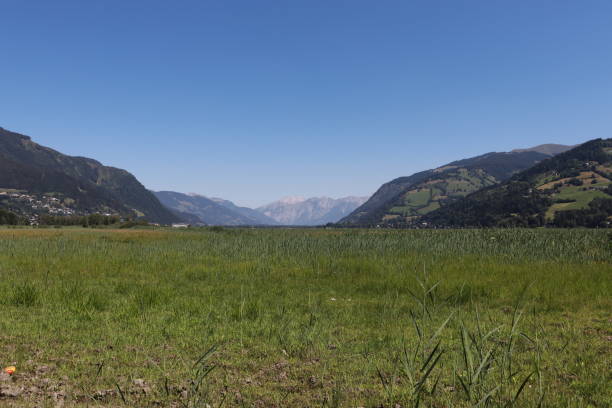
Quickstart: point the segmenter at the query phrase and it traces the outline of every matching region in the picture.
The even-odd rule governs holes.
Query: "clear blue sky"
[[[612,1],[545,1],[445,0],[403,1],[315,0],[122,1],[0,0],[0,126],[32,136],[38,142],[69,154],[87,156],[133,172],[148,188],[193,192],[226,198],[251,207],[288,195],[320,196],[368,195],[390,179],[477,154],[551,142],[573,144],[612,134]]]

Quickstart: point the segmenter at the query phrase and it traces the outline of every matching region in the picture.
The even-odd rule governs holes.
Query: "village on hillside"
[[[0,189],[0,202],[10,209],[22,214],[27,217],[30,225],[39,225],[39,220],[41,215],[62,216],[87,215],[80,212],[66,204],[67,200],[62,200],[49,194],[40,194],[28,193],[23,191],[7,189]]]

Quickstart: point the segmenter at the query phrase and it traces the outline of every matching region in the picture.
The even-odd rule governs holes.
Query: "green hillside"
[[[401,177],[383,185],[368,201],[338,223],[347,226],[404,225],[416,222],[421,217],[471,193],[506,180],[519,171],[526,169],[543,160],[551,155],[535,151],[490,153],[453,162],[435,169],[420,172],[408,177]]]
[[[529,169],[517,174],[502,184],[480,190],[444,207],[432,212],[420,221],[437,226],[461,227],[466,226],[530,226],[553,225],[565,227],[581,226],[592,227],[605,227],[610,225],[612,211],[612,139],[596,139],[583,144],[571,150],[541,162]]]
[[[461,197],[480,189],[494,184],[498,182],[496,178],[482,169],[471,169],[459,167],[443,172],[436,176],[430,177],[427,181],[418,184],[413,188],[402,194],[393,207],[392,206],[382,220],[387,221],[398,221],[404,219],[412,219],[424,215],[441,207],[441,203],[450,199]]]

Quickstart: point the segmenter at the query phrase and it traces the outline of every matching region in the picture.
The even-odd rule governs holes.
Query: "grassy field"
[[[584,191],[582,187],[572,186],[563,188],[560,193],[555,195],[555,199],[572,200],[572,202],[554,203],[546,212],[546,219],[553,220],[555,212],[567,210],[577,210],[587,208],[592,200],[596,198],[607,198],[610,196],[597,189]]]
[[[481,230],[439,231],[202,229],[193,231],[53,229],[0,229],[0,364],[18,367],[13,377],[0,376],[0,406],[61,406],[292,407],[539,407],[610,407],[612,385],[612,250],[610,233],[602,230]]]

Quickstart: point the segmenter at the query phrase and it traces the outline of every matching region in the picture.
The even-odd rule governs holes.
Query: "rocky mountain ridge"
[[[336,222],[351,212],[366,201],[368,197],[358,197],[351,196],[335,199],[327,197],[314,197],[306,199],[302,197],[287,197],[258,208],[258,211],[271,218],[283,225],[323,225]]]

